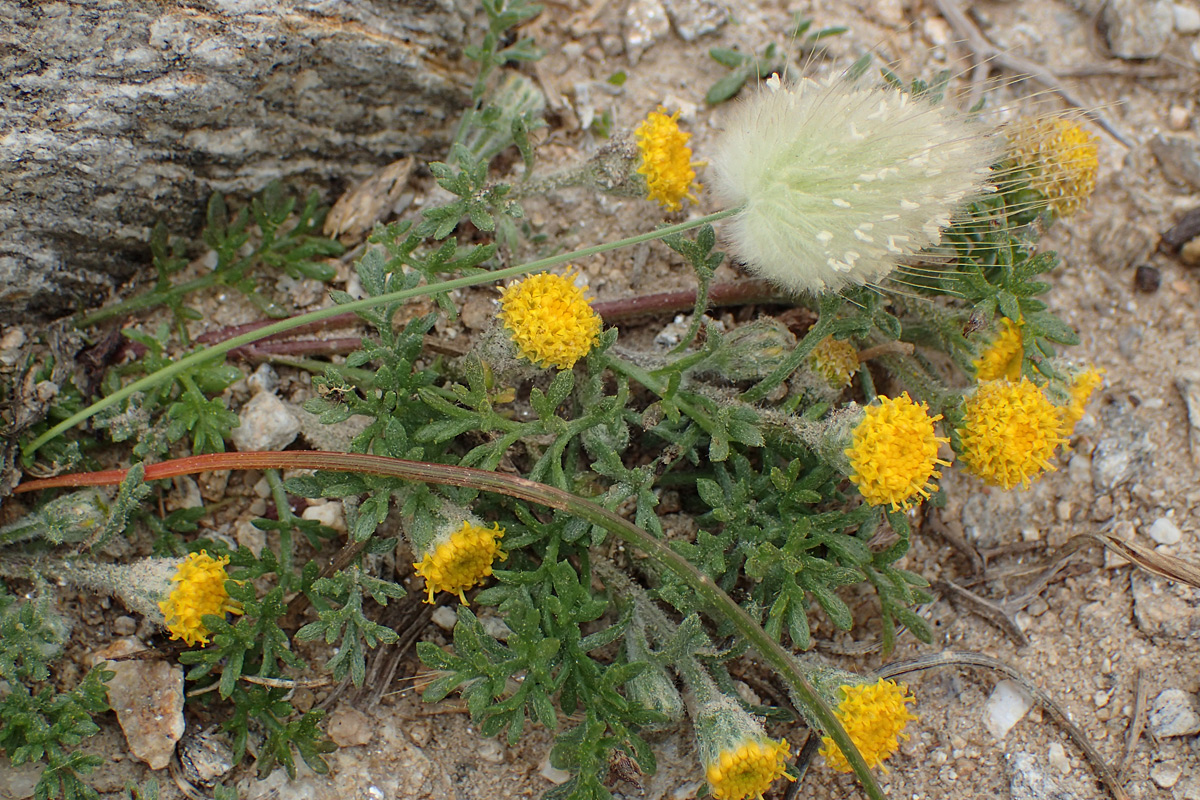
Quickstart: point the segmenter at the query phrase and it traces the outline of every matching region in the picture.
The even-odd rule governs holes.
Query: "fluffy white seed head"
[[[766,89],[734,111],[710,161],[709,184],[723,203],[746,208],[730,220],[725,233],[735,255],[756,273],[794,292],[836,291],[847,286],[877,282],[890,273],[902,259],[936,243],[958,207],[989,189],[986,180],[1003,143],[983,125],[944,105],[937,105],[891,88],[869,88],[844,79],[803,80],[788,88],[773,77]]]

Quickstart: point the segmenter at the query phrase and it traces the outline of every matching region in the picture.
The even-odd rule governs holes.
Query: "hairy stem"
[[[237,336],[181,358],[170,365],[125,386],[57,424],[23,447],[23,453],[29,455],[46,443],[101,411],[117,404],[135,393],[147,391],[175,378],[179,374],[260,339],[294,329],[299,326],[347,313],[461,288],[488,283],[546,269],[574,259],[583,258],[689,230],[733,215],[743,210],[739,207],[649,232],[503,269],[367,298],[289,318]]]
[[[255,452],[206,454],[157,463],[145,467],[147,481],[222,469],[318,469],[381,475],[428,483],[477,489],[497,493],[567,512],[603,528],[626,543],[644,552],[655,565],[672,573],[687,584],[708,607],[735,626],[742,638],[788,683],[796,698],[806,705],[846,757],[872,800],[883,800],[884,796],[859,752],[825,700],[813,689],[796,657],[768,635],[753,617],[709,578],[668,545],[622,517],[569,492],[512,475],[450,465],[403,460],[374,455],[309,451]],[[16,492],[60,486],[110,485],[120,483],[127,470],[111,470],[102,472],[68,475],[22,483]]]

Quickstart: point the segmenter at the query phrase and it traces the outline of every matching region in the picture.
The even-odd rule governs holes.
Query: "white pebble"
[[[1189,736],[1200,732],[1200,715],[1196,712],[1189,694],[1179,689],[1167,689],[1159,694],[1154,701],[1147,720],[1150,731],[1158,738]]]
[[[1153,522],[1145,531],[1146,535],[1161,545],[1172,545],[1177,544],[1181,541],[1182,533],[1178,527],[1168,518],[1164,517],[1160,517]]]
[[[1064,776],[1069,774],[1071,770],[1071,764],[1069,759],[1062,744],[1058,742],[1054,742],[1049,745],[1048,752],[1048,761],[1050,765]]]
[[[1155,765],[1150,771],[1150,776],[1154,783],[1161,788],[1166,789],[1172,788],[1179,780],[1182,775],[1182,767],[1177,761],[1166,761]]]
[[[996,739],[1002,740],[1013,727],[1027,714],[1032,704],[1032,699],[1020,685],[1010,680],[1004,680],[998,683],[986,703],[987,716],[985,722],[986,726]]]
[[[243,408],[239,416],[240,424],[232,432],[233,442],[239,451],[281,450],[292,442],[300,432],[300,422],[288,407],[274,394],[264,391],[253,396]]]
[[[457,620],[457,614],[455,610],[448,606],[440,606],[432,613],[431,618],[432,622],[444,630],[449,631],[453,629]]]
[[[1184,34],[1192,34],[1200,32],[1200,11],[1193,7],[1182,3],[1176,3],[1173,8],[1174,18],[1174,26],[1177,32]]]
[[[347,533],[347,528],[342,503],[338,501],[315,503],[305,508],[301,515],[304,520],[314,520],[340,533]]]

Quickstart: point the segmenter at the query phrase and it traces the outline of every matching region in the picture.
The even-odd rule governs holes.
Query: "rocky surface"
[[[241,196],[255,193],[277,177],[303,193],[315,187],[326,197],[404,154],[441,154],[447,125],[464,105],[469,82],[460,51],[476,4],[463,0],[300,0],[202,0],[186,3],[151,0],[90,0],[30,3],[2,0],[0,8],[0,202],[0,318],[23,311],[49,317],[69,313],[103,298],[114,284],[147,267],[148,233],[157,220],[169,221],[175,234],[195,236],[208,196],[215,191]]]

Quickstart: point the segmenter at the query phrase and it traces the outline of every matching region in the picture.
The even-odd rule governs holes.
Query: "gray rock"
[[[115,661],[108,660],[146,649],[137,639],[121,639],[94,653],[91,658],[93,665],[107,661],[106,668],[117,674],[107,683],[109,704],[115,712],[132,754],[155,770],[167,767],[176,744],[184,733],[183,702],[183,668],[166,661],[131,660]]]
[[[1174,10],[1170,0],[1111,0],[1105,5],[1101,18],[1107,42],[1114,56],[1125,59],[1141,59],[1152,58],[1162,54],[1165,49],[1174,26]]]
[[[1173,183],[1187,186],[1194,190],[1200,191],[1200,142],[1193,137],[1184,135],[1156,135],[1150,142],[1150,149],[1159,163],[1164,176]]]
[[[622,25],[625,47],[631,64],[636,65],[646,50],[670,32],[670,22],[666,10],[660,0],[631,0],[627,6]]]
[[[1155,698],[1147,719],[1148,728],[1158,738],[1189,736],[1200,732],[1200,716],[1197,712],[1190,694],[1179,689],[1166,689]]]
[[[1128,482],[1148,467],[1155,449],[1149,439],[1149,425],[1129,403],[1119,402],[1103,408],[1100,413],[1102,430],[1107,434],[1099,440],[1093,453],[1091,467],[1093,487],[1099,493],[1109,493],[1115,488]]]
[[[663,0],[667,12],[676,31],[684,41],[691,42],[704,35],[718,31],[729,21],[731,14],[729,7],[718,0]]]
[[[1159,636],[1175,640],[1200,639],[1200,590],[1174,583],[1160,576],[1149,574],[1138,570],[1131,574],[1131,587],[1134,603],[1134,619],[1140,630],[1150,636]]]
[[[1182,776],[1183,769],[1178,761],[1165,761],[1154,765],[1150,771],[1150,776],[1152,781],[1161,788],[1168,789],[1176,785]]]
[[[5,3],[0,41],[0,233],[0,317],[20,313],[54,317],[105,297],[113,285],[148,267],[148,230],[161,218],[179,235],[197,235],[208,196],[214,191],[246,197],[278,177],[302,193],[364,178],[402,153],[443,154],[449,124],[468,100],[473,64],[459,57],[476,4],[467,0],[256,0],[249,2],[198,0],[182,6],[150,0],[77,0],[73,2]]]
[[[223,735],[216,727],[186,734],[178,745],[179,762],[183,775],[189,783],[205,788],[210,789],[235,767],[231,748]]]
[[[299,418],[276,395],[266,392],[261,392],[252,397],[242,409],[239,415],[240,425],[232,430],[232,440],[239,451],[266,450],[281,450],[295,440],[301,429]]]
[[[1045,759],[1026,752],[1017,752],[1008,755],[1007,760],[1010,773],[1010,791],[1012,800],[1080,800],[1079,796],[1073,791],[1065,787],[1044,770]]]

